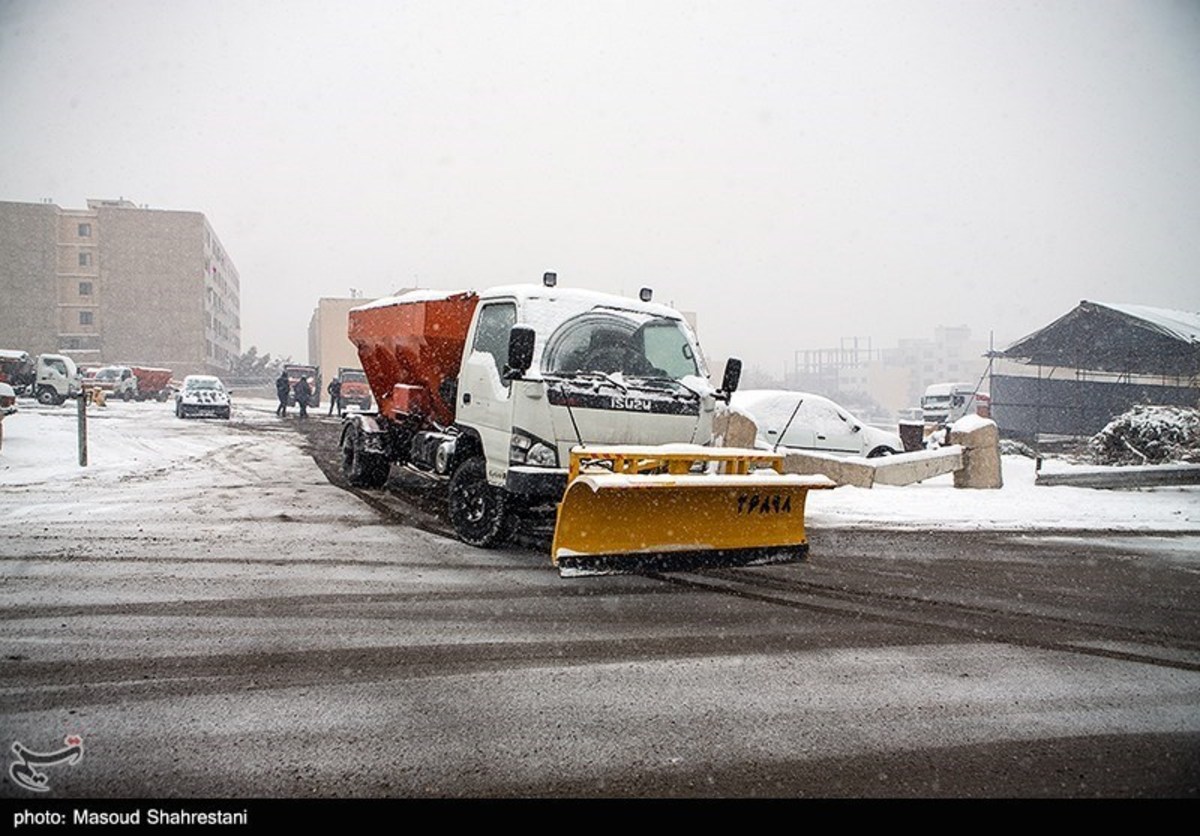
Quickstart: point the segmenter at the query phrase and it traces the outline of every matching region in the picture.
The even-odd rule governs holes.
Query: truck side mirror
[[[742,361],[737,358],[729,358],[725,366],[721,388],[718,395],[721,399],[728,402],[730,397],[737,389],[739,384],[742,367]]]
[[[535,331],[527,326],[515,325],[510,330],[508,352],[508,359],[504,369],[503,378],[507,380],[519,379],[524,376],[532,364],[534,351]]]

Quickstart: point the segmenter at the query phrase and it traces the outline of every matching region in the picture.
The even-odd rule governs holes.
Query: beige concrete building
[[[342,298],[321,298],[313,312],[308,328],[308,363],[320,368],[322,380],[327,383],[335,377],[339,367],[362,368],[355,346],[348,339],[348,313],[351,308],[368,303],[373,300],[358,297]]]
[[[0,202],[0,344],[32,353],[64,353],[82,364],[128,363],[169,367],[179,377],[191,373],[223,373],[240,353],[240,282],[237,270],[204,215],[199,212],[156,210],[119,200],[87,200],[87,209],[64,209],[52,203]]]

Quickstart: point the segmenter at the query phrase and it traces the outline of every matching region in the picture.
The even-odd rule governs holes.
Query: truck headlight
[[[514,430],[510,443],[510,464],[528,464],[541,467],[558,467],[558,456],[554,446],[539,438],[521,430]]]

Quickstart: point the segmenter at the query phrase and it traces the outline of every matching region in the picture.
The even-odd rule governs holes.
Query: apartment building
[[[240,279],[233,263],[203,213],[150,209],[123,199],[87,201],[87,209],[67,209],[51,203],[0,202],[0,344],[35,353],[64,353],[82,364],[134,363],[169,367],[179,376],[191,373],[223,373],[241,352]]]

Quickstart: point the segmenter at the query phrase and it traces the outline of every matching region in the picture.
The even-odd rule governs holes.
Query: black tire
[[[125,390],[122,394],[122,400],[129,403],[133,398],[133,393],[129,390]]]
[[[867,458],[878,458],[897,454],[898,452],[887,446],[881,446],[875,448],[869,452]]]
[[[60,403],[57,393],[51,387],[40,387],[37,393],[37,400],[40,404],[49,406],[56,405]]]
[[[449,514],[451,523],[458,537],[467,544],[484,548],[491,548],[502,544],[511,538],[516,526],[516,516],[510,511],[508,495],[504,491],[489,484],[486,477],[486,464],[483,457],[477,456],[466,460],[457,468],[451,478],[449,488]]]
[[[389,476],[390,462],[382,455],[365,451],[362,431],[357,425],[348,429],[343,435],[341,448],[342,454],[342,471],[344,476],[352,486],[379,489],[386,484]]]

